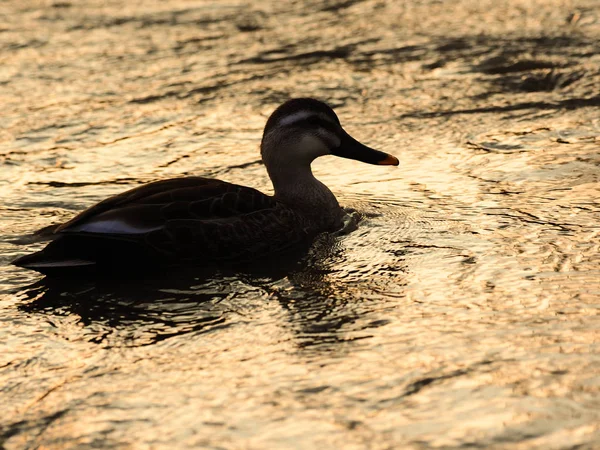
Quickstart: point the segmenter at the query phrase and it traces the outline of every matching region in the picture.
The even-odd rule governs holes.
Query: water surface
[[[600,14],[596,1],[331,1],[313,0],[253,3],[215,1],[5,2],[0,8],[1,171],[0,236],[0,444],[5,448],[473,448],[595,448],[600,446],[600,152]],[[328,157],[314,163],[314,173],[335,192],[341,203],[365,215],[358,230],[344,237],[322,236],[305,259],[275,271],[206,274],[190,269],[146,280],[56,283],[7,264],[15,257],[40,248],[40,244],[14,245],[13,238],[67,218],[105,197],[149,181],[189,174],[217,177],[270,192],[271,187],[257,152],[265,119],[279,103],[293,96],[321,97],[335,107],[346,129],[362,142],[400,157],[400,168],[380,167]]]

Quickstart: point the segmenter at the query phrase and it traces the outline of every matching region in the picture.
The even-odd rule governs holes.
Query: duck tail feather
[[[29,269],[48,275],[59,273],[63,271],[82,269],[91,269],[95,268],[96,264],[94,261],[78,258],[64,257],[48,255],[43,251],[39,251],[32,254],[21,256],[10,263],[13,265]]]

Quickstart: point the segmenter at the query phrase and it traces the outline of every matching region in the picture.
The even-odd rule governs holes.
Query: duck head
[[[318,157],[328,155],[333,155],[372,164],[397,166],[399,163],[397,158],[389,154],[370,148],[354,139],[343,129],[337,116],[331,107],[320,101],[310,98],[297,98],[285,102],[274,111],[266,123],[261,144],[261,155],[269,173],[275,168],[310,166],[311,162]]]

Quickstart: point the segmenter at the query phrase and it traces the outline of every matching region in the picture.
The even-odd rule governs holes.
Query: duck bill
[[[366,163],[380,165],[391,165],[398,166],[399,162],[397,158],[392,155],[368,147],[358,141],[345,132],[342,137],[340,146],[332,151],[333,155],[345,158],[352,159]]]

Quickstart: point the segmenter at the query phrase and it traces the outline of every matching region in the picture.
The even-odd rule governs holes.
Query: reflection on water
[[[0,359],[0,445],[7,449],[119,447],[188,448],[420,448],[441,447],[593,448],[600,446],[599,379],[600,219],[598,99],[600,18],[593,0],[528,2],[453,2],[307,1],[255,5],[206,1],[130,4],[94,2],[15,2],[5,6],[0,46],[9,56],[0,72],[2,164],[0,218]],[[314,173],[363,218],[358,229],[347,236],[322,236],[304,257],[241,271],[205,272],[195,268],[134,280],[89,280],[62,284],[7,265],[14,257],[38,249],[41,244],[15,245],[15,237],[66,219],[98,200],[148,181],[187,174],[211,176],[271,191],[257,151],[266,116],[282,101],[301,94],[329,100],[349,132],[363,142],[400,156],[400,168],[386,168],[326,157],[314,163]]]
[[[220,304],[228,295],[203,282],[200,286],[187,286],[187,290],[150,286],[140,280],[135,284],[121,285],[110,283],[98,286],[94,283],[62,285],[43,280],[32,285],[23,293],[32,301],[20,305],[19,309],[27,313],[47,314],[49,320],[60,321],[60,317],[77,318],[79,323],[86,328],[90,341],[100,343],[116,334],[124,345],[148,345],[175,335],[210,329],[225,323],[226,312],[220,310]]]

